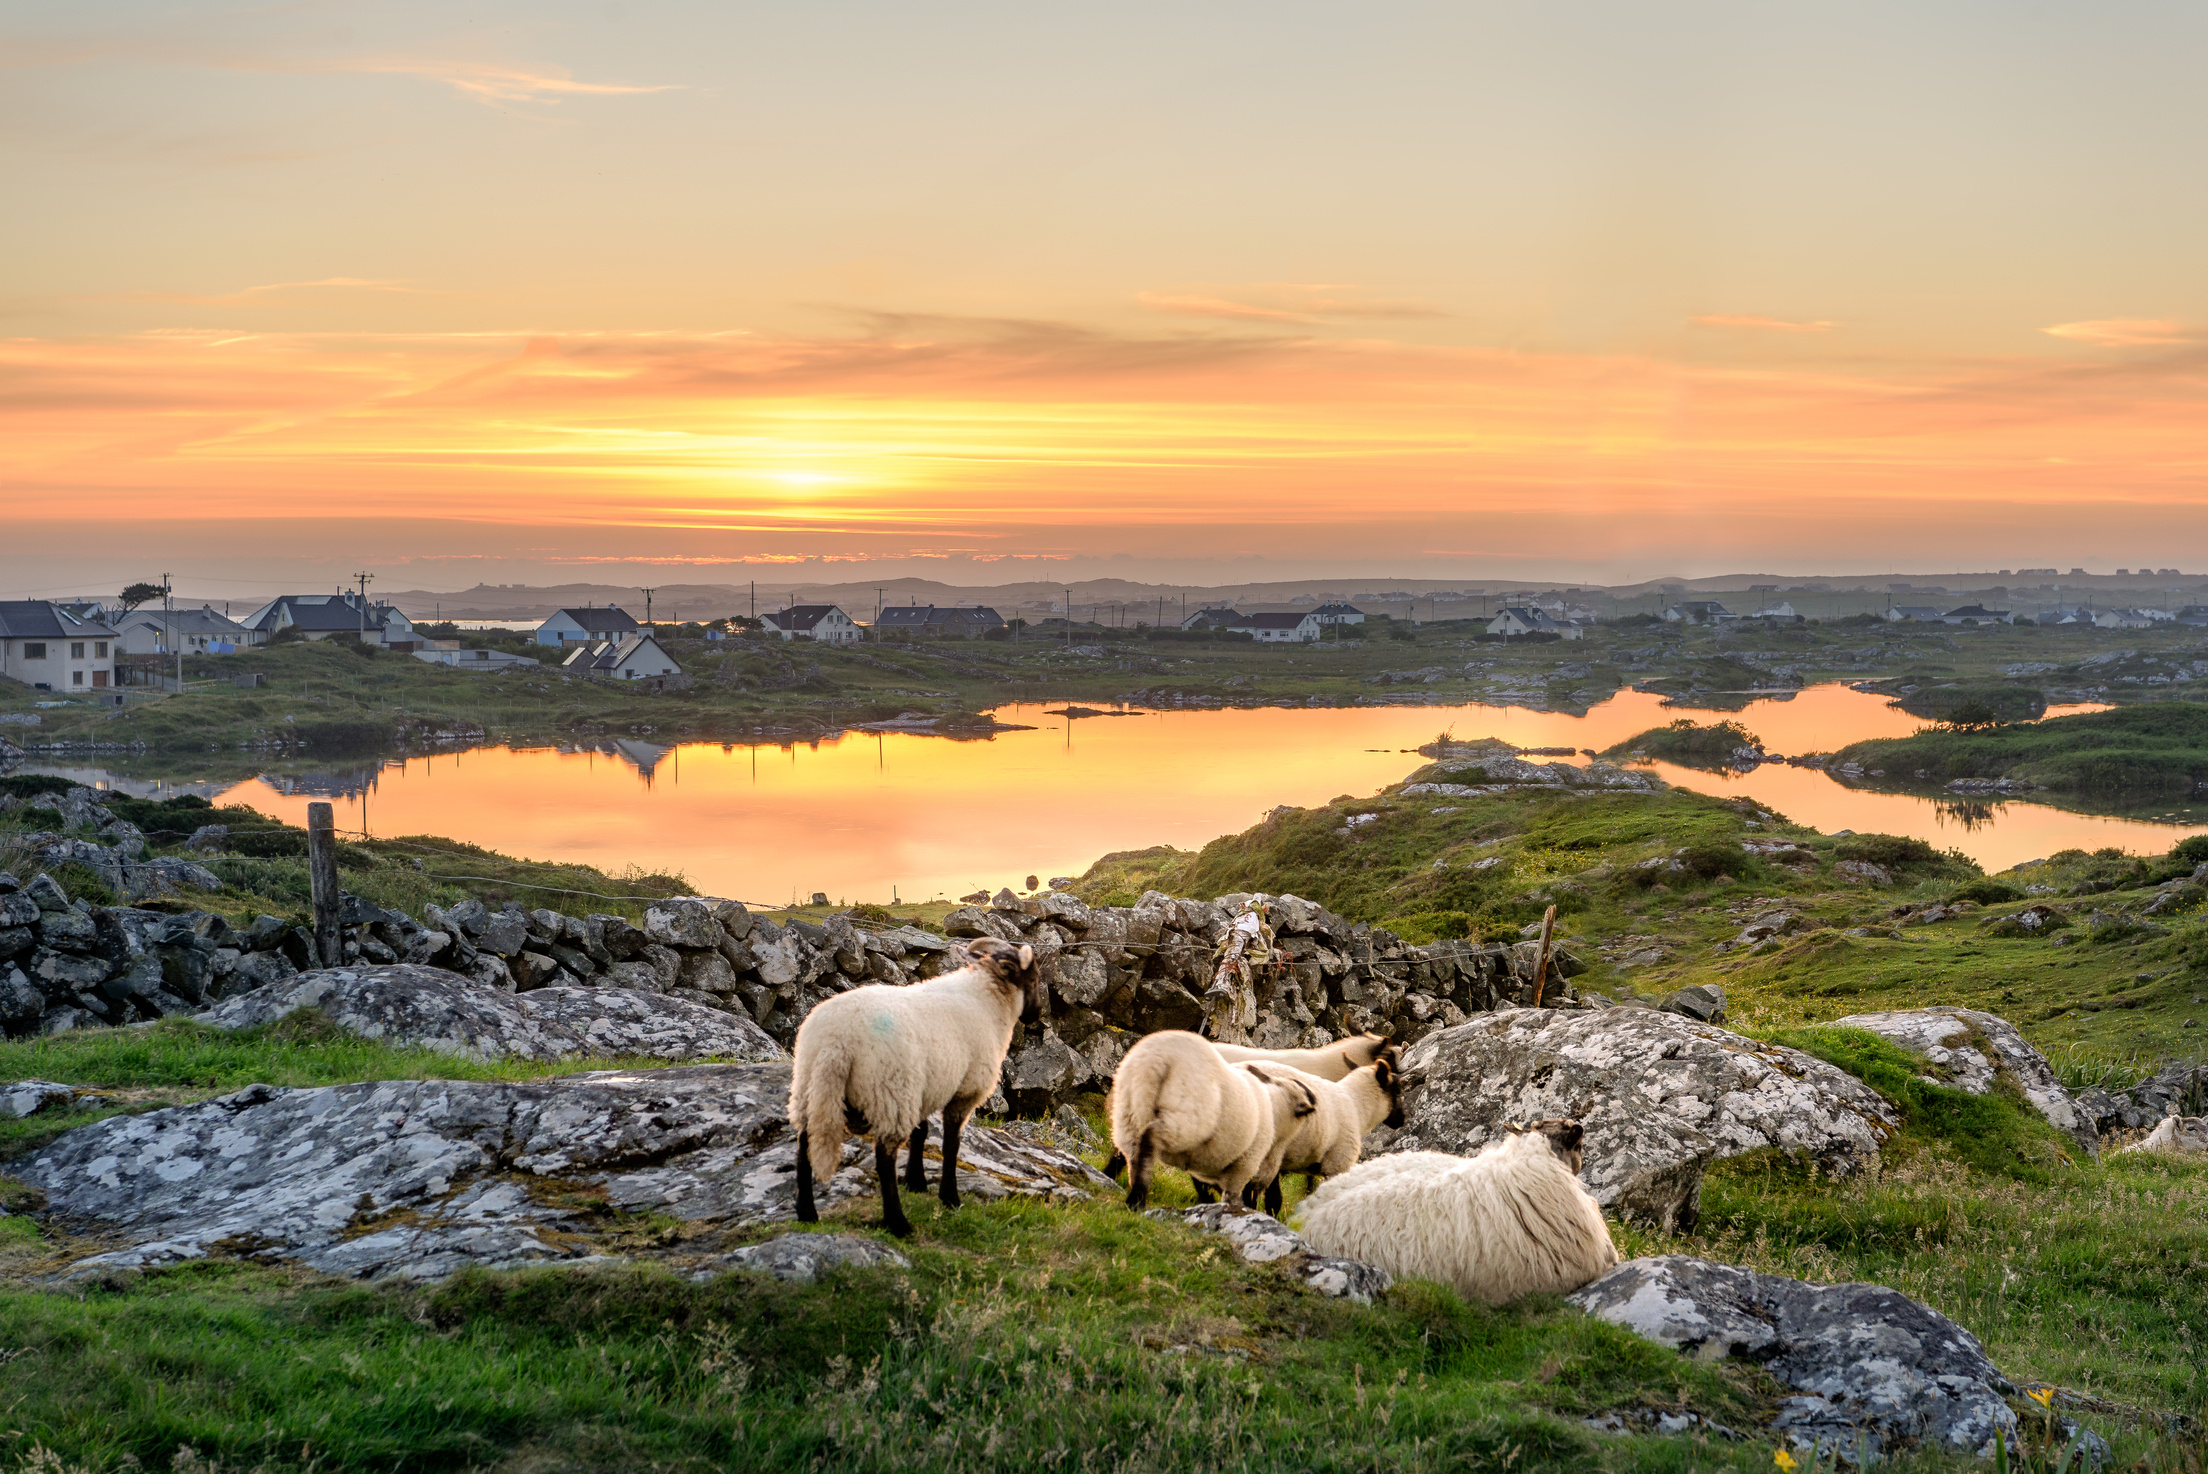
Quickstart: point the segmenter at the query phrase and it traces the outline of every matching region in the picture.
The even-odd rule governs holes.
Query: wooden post
[[[1261,909],[1252,907],[1234,920],[1215,971],[1214,981],[1202,999],[1210,1038],[1218,1042],[1246,1044],[1257,1017],[1250,974],[1250,953],[1254,950],[1269,961],[1271,939]]]
[[[1538,947],[1534,997],[1532,1007],[1541,1007],[1549,961],[1551,938],[1557,907],[1551,903],[1544,913]]]
[[[336,967],[344,963],[333,807],[329,802],[315,802],[308,805],[308,841],[315,949],[320,967]]]

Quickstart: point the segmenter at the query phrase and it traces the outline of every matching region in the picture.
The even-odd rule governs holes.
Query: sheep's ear
[[[1029,944],[1023,943],[1018,946],[1018,964],[1021,970],[1025,970],[1034,966],[1034,948]]]
[[[1309,1086],[1300,1081],[1292,1082],[1301,1098],[1301,1104],[1294,1109],[1294,1115],[1300,1118],[1314,1114],[1316,1107],[1316,1096]]]
[[[1400,1087],[1400,1078],[1393,1066],[1392,1060],[1388,1056],[1384,1055],[1374,1062],[1375,1081],[1381,1088],[1391,1091]]]
[[[1506,1133],[1513,1136],[1526,1134],[1526,1127],[1514,1123],[1504,1122],[1503,1129]]]

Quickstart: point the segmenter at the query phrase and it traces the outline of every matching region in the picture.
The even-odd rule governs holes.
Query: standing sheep
[[[1299,1119],[1316,1108],[1310,1088],[1286,1071],[1276,1078],[1260,1075],[1265,1066],[1229,1066],[1200,1035],[1168,1030],[1141,1039],[1119,1063],[1108,1104],[1114,1145],[1129,1164],[1128,1207],[1139,1210],[1147,1204],[1152,1169],[1161,1163],[1216,1181],[1229,1204],[1239,1209],[1246,1185],[1270,1179]]]
[[[1586,1284],[1619,1262],[1600,1208],[1579,1181],[1584,1128],[1577,1121],[1549,1120],[1521,1129],[1469,1159],[1433,1152],[1409,1152],[1379,1157],[1323,1184],[1304,1204],[1300,1229],[1314,1251],[1375,1263],[1399,1277],[1428,1278],[1454,1285],[1464,1296],[1498,1306],[1533,1292],[1566,1292]]]
[[[1266,1211],[1277,1216],[1282,1205],[1281,1175],[1295,1171],[1334,1177],[1348,1172],[1359,1160],[1365,1135],[1382,1124],[1400,1128],[1404,1123],[1400,1100],[1401,1080],[1391,1048],[1368,1065],[1352,1071],[1336,1082],[1293,1071],[1314,1093],[1317,1108],[1300,1122],[1278,1165],[1279,1171],[1266,1185],[1264,1200]]]
[[[1291,1049],[1269,1050],[1213,1042],[1212,1047],[1221,1058],[1231,1064],[1278,1063],[1326,1081],[1339,1081],[1356,1069],[1369,1065],[1392,1047],[1384,1036],[1367,1032],[1317,1049]],[[1116,1179],[1127,1165],[1124,1156],[1115,1150],[1104,1167],[1105,1174]],[[1199,1196],[1202,1200],[1204,1191],[1199,1184]]]
[[[905,1186],[921,1193],[927,1187],[922,1155],[928,1116],[941,1110],[943,1141],[939,1196],[947,1209],[960,1205],[956,1179],[960,1131],[969,1114],[996,1087],[1006,1052],[1020,1019],[1040,1014],[1041,988],[1033,947],[984,938],[969,945],[969,965],[931,980],[906,986],[870,985],[820,1001],[806,1017],[796,1036],[788,1117],[798,1129],[797,1216],[803,1222],[818,1221],[813,1184],[833,1177],[847,1136],[872,1137],[886,1229],[902,1238],[913,1232],[899,1200],[895,1168],[895,1145],[909,1139]]]

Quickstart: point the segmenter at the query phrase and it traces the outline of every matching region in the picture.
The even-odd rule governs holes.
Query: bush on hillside
[[[1844,836],[1835,843],[1833,852],[1837,860],[1864,862],[1890,870],[1933,867],[1942,861],[1941,853],[1924,841],[1907,837],[1873,833]]]
[[[2006,882],[1989,878],[1979,878],[1968,882],[1955,890],[1950,897],[1950,901],[1965,900],[1984,905],[2000,904],[2023,899],[2025,893],[2017,887]]]
[[[1689,843],[1676,858],[1691,873],[1700,879],[1714,879],[1720,876],[1743,878],[1754,872],[1757,862],[1737,843],[1714,839],[1703,839]]]

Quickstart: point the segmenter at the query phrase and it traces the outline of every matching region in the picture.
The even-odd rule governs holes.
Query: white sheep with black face
[[[2119,1153],[2144,1152],[2178,1155],[2208,1155],[2208,1117],[2186,1117],[2171,1115],[2160,1121],[2146,1137],[2119,1149]]]
[[[909,1141],[905,1186],[916,1192],[927,1189],[922,1155],[928,1117],[941,1111],[943,1142],[939,1195],[946,1208],[959,1206],[956,1172],[960,1130],[968,1116],[996,1087],[1011,1039],[1022,1018],[1040,1014],[1041,985],[1033,947],[985,938],[970,944],[968,966],[912,986],[868,985],[822,1000],[805,1018],[796,1036],[788,1116],[798,1131],[797,1216],[804,1222],[818,1221],[813,1186],[834,1176],[844,1140],[854,1135],[873,1139],[886,1228],[902,1238],[912,1232],[899,1199],[894,1156],[898,1143]]]
[[[1467,1298],[1499,1305],[1533,1292],[1566,1292],[1587,1284],[1619,1261],[1600,1208],[1579,1180],[1584,1132],[1577,1121],[1550,1120],[1521,1129],[1469,1159],[1436,1152],[1408,1152],[1377,1157],[1322,1185],[1303,1205],[1299,1229],[1314,1251],[1380,1265],[1396,1276],[1431,1279],[1452,1285]]]
[[[1271,1180],[1299,1121],[1316,1107],[1312,1092],[1291,1070],[1269,1077],[1262,1065],[1228,1065],[1201,1036],[1183,1031],[1162,1031],[1140,1039],[1118,1066],[1108,1104],[1113,1142],[1129,1168],[1128,1206],[1139,1210],[1147,1204],[1151,1173],[1157,1165],[1177,1167],[1217,1185],[1228,1203],[1240,1211],[1246,1186]]]
[[[1267,1050],[1212,1041],[1211,1046],[1220,1058],[1231,1064],[1263,1063],[1280,1064],[1325,1081],[1339,1081],[1394,1050],[1386,1037],[1368,1032],[1320,1048]],[[1109,1177],[1118,1178],[1127,1166],[1124,1155],[1115,1149],[1103,1169]],[[1268,1194],[1277,1212],[1277,1176]],[[1208,1202],[1207,1189],[1199,1182],[1198,1199]]]
[[[1372,1062],[1335,1080],[1322,1079],[1275,1064],[1256,1067],[1292,1074],[1306,1083],[1317,1100],[1314,1111],[1300,1121],[1278,1164],[1279,1173],[1305,1172],[1308,1180],[1316,1176],[1335,1177],[1349,1172],[1359,1161],[1365,1136],[1383,1124],[1397,1128],[1404,1124],[1400,1100],[1402,1083],[1393,1049],[1385,1049]],[[1266,1185],[1264,1200],[1266,1211],[1278,1215],[1283,1199],[1279,1174]]]

